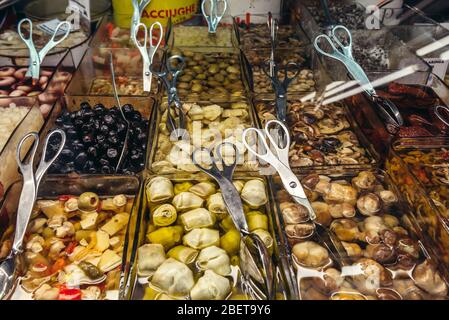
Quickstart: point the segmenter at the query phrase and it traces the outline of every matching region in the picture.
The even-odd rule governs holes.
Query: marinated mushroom
[[[372,193],[368,193],[358,198],[357,203],[357,208],[361,214],[368,216],[372,216],[378,214],[380,211],[382,207],[382,202],[380,198],[376,194]]]
[[[436,270],[435,266],[431,264],[428,260],[427,260],[415,267],[413,274],[413,278],[415,282],[416,286],[424,290],[430,294],[434,296],[440,297],[444,297],[448,294],[448,289],[447,285]]]
[[[326,226],[328,226],[332,221],[332,217],[329,210],[329,206],[328,204],[324,202],[320,202],[316,201],[317,202],[312,202],[311,205],[316,215],[316,219],[315,221],[321,225]]]
[[[371,191],[373,190],[376,184],[377,180],[376,176],[371,172],[369,171],[361,171],[357,176],[352,179],[352,185],[356,188],[358,192]]]
[[[309,220],[309,213],[307,208],[306,207],[296,203],[290,202],[282,202],[280,205],[280,209],[282,213],[284,221],[284,223],[289,224],[296,224],[305,222]]]
[[[334,220],[330,226],[330,230],[335,233],[335,234],[341,241],[352,242],[357,241],[360,237],[360,232],[357,225],[353,220],[347,219],[336,219],[338,220]]]
[[[390,272],[385,269],[382,265],[372,259],[362,258],[354,265],[360,267],[361,273],[352,277],[354,284],[358,290],[362,293],[370,295],[376,295],[376,290],[382,287],[391,285],[392,281]]]
[[[322,198],[328,203],[347,203],[355,205],[357,201],[357,192],[352,186],[348,185],[344,185],[337,183],[331,182],[329,188]]]
[[[355,207],[352,205],[348,203],[338,203],[336,204],[330,204],[329,207],[329,212],[333,219],[341,218],[351,218],[355,216],[356,212]]]
[[[299,243],[295,244],[292,249],[292,252],[298,263],[306,267],[316,268],[326,266],[330,261],[328,252],[326,249],[315,242],[311,241],[306,241]]]

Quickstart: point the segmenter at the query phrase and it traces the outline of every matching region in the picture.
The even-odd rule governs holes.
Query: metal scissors
[[[278,21],[277,19],[273,19],[272,14],[270,11],[268,14],[267,22],[268,28],[270,32],[271,50],[270,55],[270,70],[269,75],[271,78],[274,74],[275,54],[275,50],[277,46],[278,42]]]
[[[123,110],[122,105],[119,99],[118,92],[116,84],[115,73],[112,52],[110,52],[110,69],[112,80],[112,85],[114,97],[116,101],[117,107],[119,109],[122,116],[126,124],[126,133],[125,138],[123,142],[123,146],[119,159],[117,163],[115,172],[117,173],[122,165],[124,161],[125,156],[127,152],[130,128],[130,123],[125,115],[124,111]]]
[[[226,11],[228,5],[227,0],[203,0],[201,7],[203,15],[206,20],[208,24],[208,29],[209,33],[216,33],[218,26]],[[223,5],[219,14],[219,3],[222,1]],[[208,14],[206,6],[206,2],[209,2],[209,12]]]
[[[294,62],[289,62],[282,67],[283,78],[281,81],[282,75],[280,71],[281,68],[273,61],[269,60],[262,65],[262,69],[265,74],[270,78],[272,85],[274,91],[276,96],[276,115],[278,120],[285,122],[287,113],[287,95],[288,87],[298,76],[301,70],[300,65]],[[294,73],[293,76],[289,77],[288,73],[289,71]],[[273,65],[273,71],[271,68]]]
[[[14,240],[11,252],[5,260],[0,265],[0,300],[10,295],[15,284],[16,274],[16,257],[23,252],[23,241],[31,216],[33,207],[37,198],[38,189],[41,181],[47,170],[60,154],[64,147],[66,140],[66,136],[64,131],[60,129],[56,129],[46,137],[40,161],[35,173],[34,171],[34,160],[39,143],[39,136],[37,132],[31,132],[24,136],[17,146],[16,153],[16,160],[23,176],[23,186],[18,205]],[[49,140],[56,135],[60,135],[61,141],[58,149],[55,155],[48,161],[45,160]],[[21,158],[22,148],[25,141],[32,137],[34,143],[32,147],[30,157],[28,163],[24,163]]]
[[[31,20],[27,18],[20,21],[18,25],[18,33],[20,37],[24,42],[29,49],[30,57],[29,67],[25,77],[32,77],[34,83],[39,80],[40,70],[40,66],[48,52],[63,41],[69,34],[71,30],[71,24],[66,21],[59,23],[54,32],[52,36],[46,45],[38,52],[33,42],[33,24]],[[27,38],[22,31],[22,26],[25,22],[29,24],[29,37]],[[59,33],[63,34],[59,39],[55,40]]]
[[[176,86],[177,78],[183,70],[185,66],[185,60],[182,56],[174,55],[167,59],[165,66],[162,65],[161,71],[157,71],[152,63],[150,67],[150,71],[161,79],[166,89],[168,97],[167,120],[167,126],[170,132],[175,132],[176,136],[180,138],[185,135],[186,124],[185,115],[178,95]],[[179,118],[178,125],[175,124],[175,121],[171,113],[171,107],[173,103],[176,109],[177,109]],[[174,64],[175,61],[178,64]]]
[[[151,91],[152,78],[152,74],[150,70],[150,66],[153,62],[154,56],[160,45],[162,41],[163,35],[163,28],[161,22],[156,22],[151,25],[149,32],[145,24],[139,23],[134,30],[134,35],[133,39],[137,48],[138,48],[141,54],[143,61],[143,79],[144,91],[149,92]],[[156,45],[153,45],[153,32],[156,25],[160,31],[157,41]],[[141,27],[144,31],[144,42],[142,43],[137,39],[137,35]],[[149,47],[147,51],[147,47],[148,37],[149,39]]]
[[[256,128],[248,128],[243,131],[242,137],[243,143],[248,150],[250,152],[260,159],[268,163],[275,168],[279,175],[286,191],[291,195],[295,202],[307,208],[309,212],[309,216],[311,220],[316,220],[316,215],[312,207],[299,180],[292,171],[289,164],[289,158],[290,136],[287,128],[281,121],[275,120],[270,120],[265,125],[265,129],[261,130]],[[254,144],[250,145],[248,141],[252,132],[256,134],[257,140],[262,142],[263,149],[264,153],[259,153]],[[273,136],[272,132],[279,134],[279,129],[283,131],[282,135],[285,142],[281,148],[279,141],[279,136]],[[271,150],[266,140],[267,136],[272,148]],[[274,127],[279,126],[278,129]]]
[[[398,127],[403,125],[404,123],[403,119],[397,107],[388,99],[382,97],[377,94],[371,82],[363,69],[355,60],[352,53],[352,36],[350,31],[345,26],[337,25],[330,32],[330,36],[323,34],[317,36],[314,41],[314,48],[320,53],[324,55],[337,60],[343,63],[348,71],[356,81],[358,81],[363,90],[364,90],[374,103],[379,106],[383,117],[387,122],[387,123]],[[331,50],[330,52],[324,50],[320,45],[320,40],[324,40],[330,46]],[[341,39],[336,32],[341,31],[346,38]],[[343,39],[347,39],[348,45],[343,44]]]
[[[254,259],[250,248],[256,248],[262,263],[264,279],[267,293],[267,299],[274,299],[274,272],[271,257],[264,243],[257,234],[249,232],[248,226],[244,212],[241,198],[239,193],[233,183],[233,174],[236,166],[239,160],[239,154],[236,145],[230,142],[224,142],[216,146],[216,155],[210,150],[204,147],[195,149],[192,155],[192,162],[202,171],[217,181],[222,193],[223,199],[230,215],[237,229],[241,234],[241,238],[248,250],[243,253],[244,256],[248,252],[254,266],[255,264]],[[231,146],[234,150],[235,155],[234,160],[230,165],[226,164],[223,158],[222,150],[225,145]],[[207,153],[211,167],[208,169],[201,165],[197,160],[199,152]],[[222,170],[220,170],[216,164],[221,162]],[[241,252],[246,249],[241,246]]]
[[[138,26],[140,23],[140,19],[143,12],[146,7],[151,1],[152,0],[140,0],[142,1],[136,0],[132,0],[133,12],[131,23],[131,27],[130,34],[134,41],[137,34],[135,30]]]

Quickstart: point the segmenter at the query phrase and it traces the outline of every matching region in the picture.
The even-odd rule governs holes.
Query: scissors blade
[[[243,231],[248,233],[248,227],[246,219],[243,208],[243,205],[241,200],[240,195],[234,185],[229,179],[221,178],[218,182],[222,192],[223,199],[225,203],[231,217],[236,227],[239,231]]]

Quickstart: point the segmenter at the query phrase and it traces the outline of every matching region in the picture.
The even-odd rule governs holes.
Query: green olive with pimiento
[[[95,210],[98,206],[100,201],[98,195],[92,192],[84,192],[86,193],[82,193],[78,199],[78,208],[81,210],[86,211],[90,211]]]

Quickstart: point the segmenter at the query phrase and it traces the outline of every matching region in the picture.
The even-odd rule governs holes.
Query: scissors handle
[[[237,164],[239,160],[239,153],[236,145],[230,142],[223,142],[215,147],[216,155],[214,155],[213,151],[204,147],[199,148],[195,149],[192,155],[192,161],[196,167],[218,181],[224,177],[232,182],[232,177]],[[223,157],[223,147],[227,145],[230,146],[234,149],[235,154],[233,163],[229,165],[226,164]],[[206,168],[197,161],[198,157],[197,156],[199,152],[208,154],[210,164],[211,168]],[[221,172],[217,165],[217,161],[220,161],[223,169]]]
[[[443,109],[446,114],[449,113],[449,109],[447,106],[443,105],[436,105],[433,109],[433,111],[436,117],[447,126],[449,126],[449,121],[448,116],[441,112]]]
[[[39,54],[40,62],[42,62],[49,51],[65,40],[70,33],[71,29],[71,25],[68,21],[64,21],[59,23],[54,32],[52,36],[46,45],[40,50]],[[60,35],[57,35],[61,32],[63,32],[59,39],[55,39]]]
[[[39,144],[39,136],[37,132],[30,132],[23,137],[19,143],[16,150],[16,160],[21,172],[23,176],[23,185],[18,207],[17,212],[17,218],[15,234],[13,244],[13,248],[14,252],[22,252],[22,245],[23,241],[37,193],[36,190],[36,183],[33,171],[35,155]],[[33,143],[32,148],[29,156],[28,163],[24,163],[21,158],[22,150],[24,143],[32,137]]]
[[[65,145],[66,141],[66,135],[64,131],[60,129],[55,129],[48,134],[45,140],[43,149],[41,159],[35,173],[36,193],[37,196],[37,190],[43,177],[45,173],[52,164],[57,158],[62,151]],[[61,141],[57,151],[53,157],[47,161],[45,159],[47,152],[48,143],[51,138],[56,135],[60,135]]]

